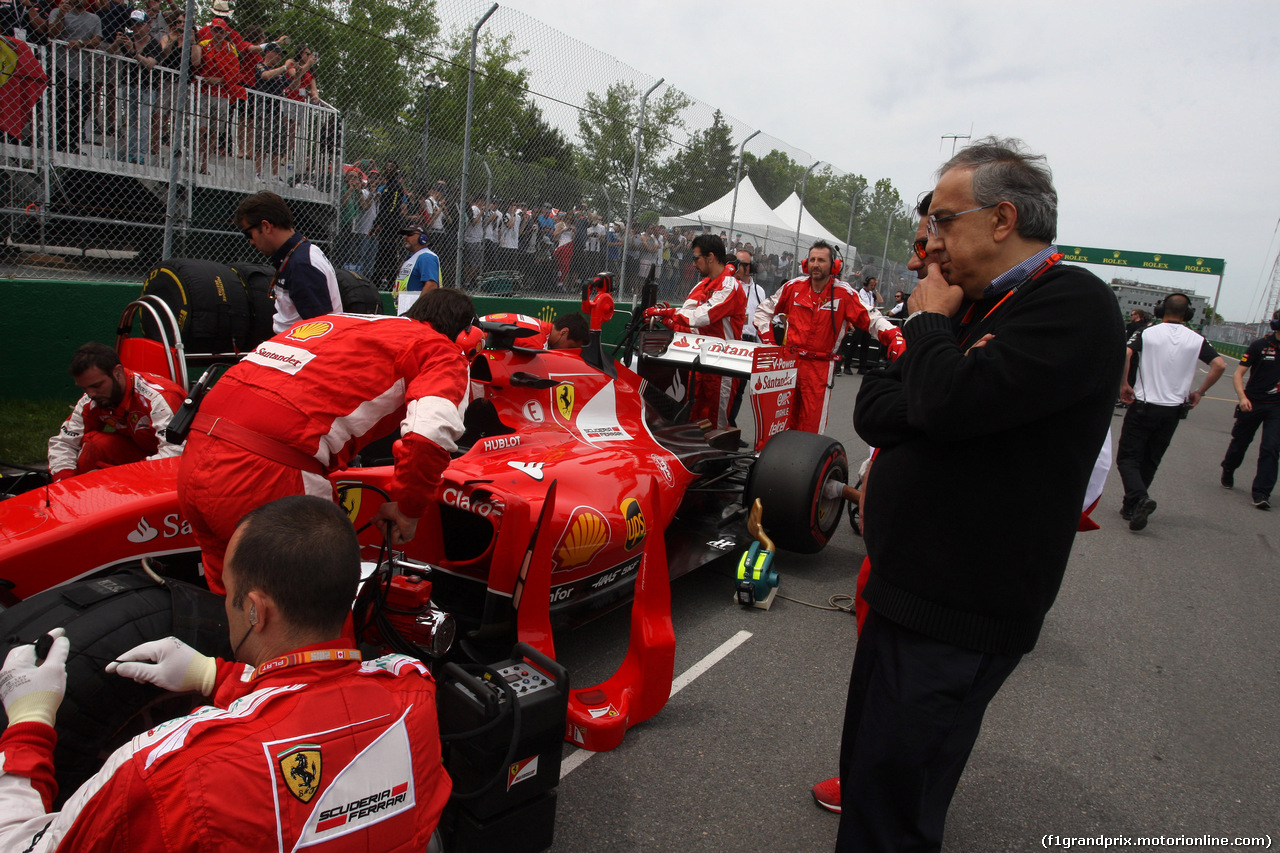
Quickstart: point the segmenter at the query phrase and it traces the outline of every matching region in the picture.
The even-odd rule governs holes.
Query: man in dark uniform
[[[1280,328],[1280,311],[1276,311],[1271,320],[1271,333],[1253,342],[1242,357],[1231,379],[1238,399],[1231,441],[1222,463],[1222,485],[1227,488],[1234,487],[1234,470],[1240,466],[1258,428],[1263,427],[1256,473],[1250,490],[1254,506],[1265,510],[1270,508],[1270,496],[1277,479],[1277,461],[1280,456],[1280,357],[1280,339],[1276,333]],[[1246,385],[1243,377],[1247,372],[1250,376]]]

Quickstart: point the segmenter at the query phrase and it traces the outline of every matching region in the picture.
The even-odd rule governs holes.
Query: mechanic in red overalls
[[[726,263],[725,244],[719,236],[701,233],[691,243],[694,266],[704,277],[695,287],[680,308],[665,307],[648,309],[645,317],[657,317],[677,330],[728,340],[740,340],[745,321],[747,299],[745,291],[734,275],[734,266]],[[714,429],[723,429],[729,426],[729,412],[733,399],[736,380],[729,377],[700,372],[695,383],[691,418],[694,422],[709,421]]]
[[[54,721],[66,687],[65,664],[73,637],[57,636],[41,664],[32,643],[13,648],[0,672],[0,694],[9,722],[0,740],[0,849],[86,853],[113,851],[272,850],[349,850],[426,851],[452,786],[442,763],[434,684],[425,666],[412,658],[394,654],[366,662],[341,632],[360,577],[358,539],[344,511],[327,501],[296,495],[258,508],[239,525],[227,555],[227,614],[234,661],[206,657],[173,637],[136,646],[108,666],[119,675],[173,691],[198,690],[213,701],[190,715],[166,722],[126,743],[55,813],[48,813],[57,787],[53,775]]]
[[[48,448],[49,472],[55,481],[97,469],[149,459],[177,456],[183,447],[168,442],[163,434],[171,418],[185,397],[184,391],[171,380],[153,374],[125,369],[114,348],[98,343],[85,343],[74,352],[69,371],[83,394],[57,434],[50,438]]]
[[[441,288],[422,295],[403,317],[337,314],[307,319],[264,343],[226,373],[206,396],[195,418],[178,473],[178,504],[201,548],[207,583],[214,592],[226,594],[221,581],[223,553],[240,517],[253,508],[288,494],[309,494],[333,500],[335,492],[327,474],[345,467],[361,447],[400,426],[402,437],[394,444],[395,470],[389,489],[391,500],[380,507],[376,520],[387,527],[394,545],[411,540],[462,432],[468,389],[468,362],[457,340],[474,318],[474,305],[463,291]]]
[[[830,394],[839,346],[850,326],[869,331],[885,346],[892,360],[904,349],[900,331],[876,310],[869,312],[849,285],[837,279],[841,265],[830,245],[820,240],[813,244],[803,265],[806,275],[786,282],[771,298],[761,303],[752,320],[762,339],[773,344],[772,323],[775,315],[786,317],[785,344],[799,356],[796,395],[789,428],[822,434],[827,422]]]

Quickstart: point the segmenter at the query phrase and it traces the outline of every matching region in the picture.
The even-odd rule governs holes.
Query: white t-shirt
[[[484,236],[483,213],[477,205],[471,205],[469,213],[470,217],[464,231],[464,243],[478,243],[482,242]]]
[[[376,193],[365,187],[362,191],[362,200],[366,201],[372,198],[369,208],[360,211],[353,223],[353,233],[361,235],[368,235],[378,212],[378,201]]]
[[[1129,348],[1141,353],[1134,391],[1136,399],[1151,404],[1163,406],[1177,406],[1186,401],[1192,389],[1197,360],[1212,361],[1216,353],[1203,337],[1183,324],[1176,322],[1165,322],[1147,328],[1135,334],[1128,344]]]
[[[501,248],[515,250],[519,248],[519,231],[521,223],[521,214],[518,210],[515,214],[507,214],[499,231],[499,244]]]

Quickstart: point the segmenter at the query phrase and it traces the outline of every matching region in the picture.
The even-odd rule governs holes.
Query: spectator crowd
[[[321,99],[316,76],[320,54],[307,44],[293,45],[287,33],[269,39],[260,26],[233,23],[228,0],[218,0],[192,26],[193,38],[188,50],[188,93],[178,92],[186,25],[183,6],[164,0],[61,0],[16,0],[0,5],[0,32],[34,46],[44,58],[52,97],[51,130],[56,151],[99,156],[140,165],[162,165],[162,147],[179,145],[178,119],[187,97],[198,130],[193,156],[200,173],[209,174],[210,155],[251,163],[258,182],[316,186],[329,172],[321,143],[336,151],[336,113]],[[304,105],[328,108],[319,121]],[[34,128],[28,123],[21,139],[30,139]]]

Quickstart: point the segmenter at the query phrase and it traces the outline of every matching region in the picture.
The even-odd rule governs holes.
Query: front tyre
[[[837,482],[842,486],[848,482],[848,459],[842,444],[828,436],[795,430],[785,430],[771,438],[753,465],[745,491],[745,505],[749,508],[757,497],[761,500],[763,511],[763,526],[778,548],[801,553],[816,553],[822,550],[831,538],[840,520],[844,504],[843,495],[832,486],[835,496],[825,497],[824,492],[829,483]]]

